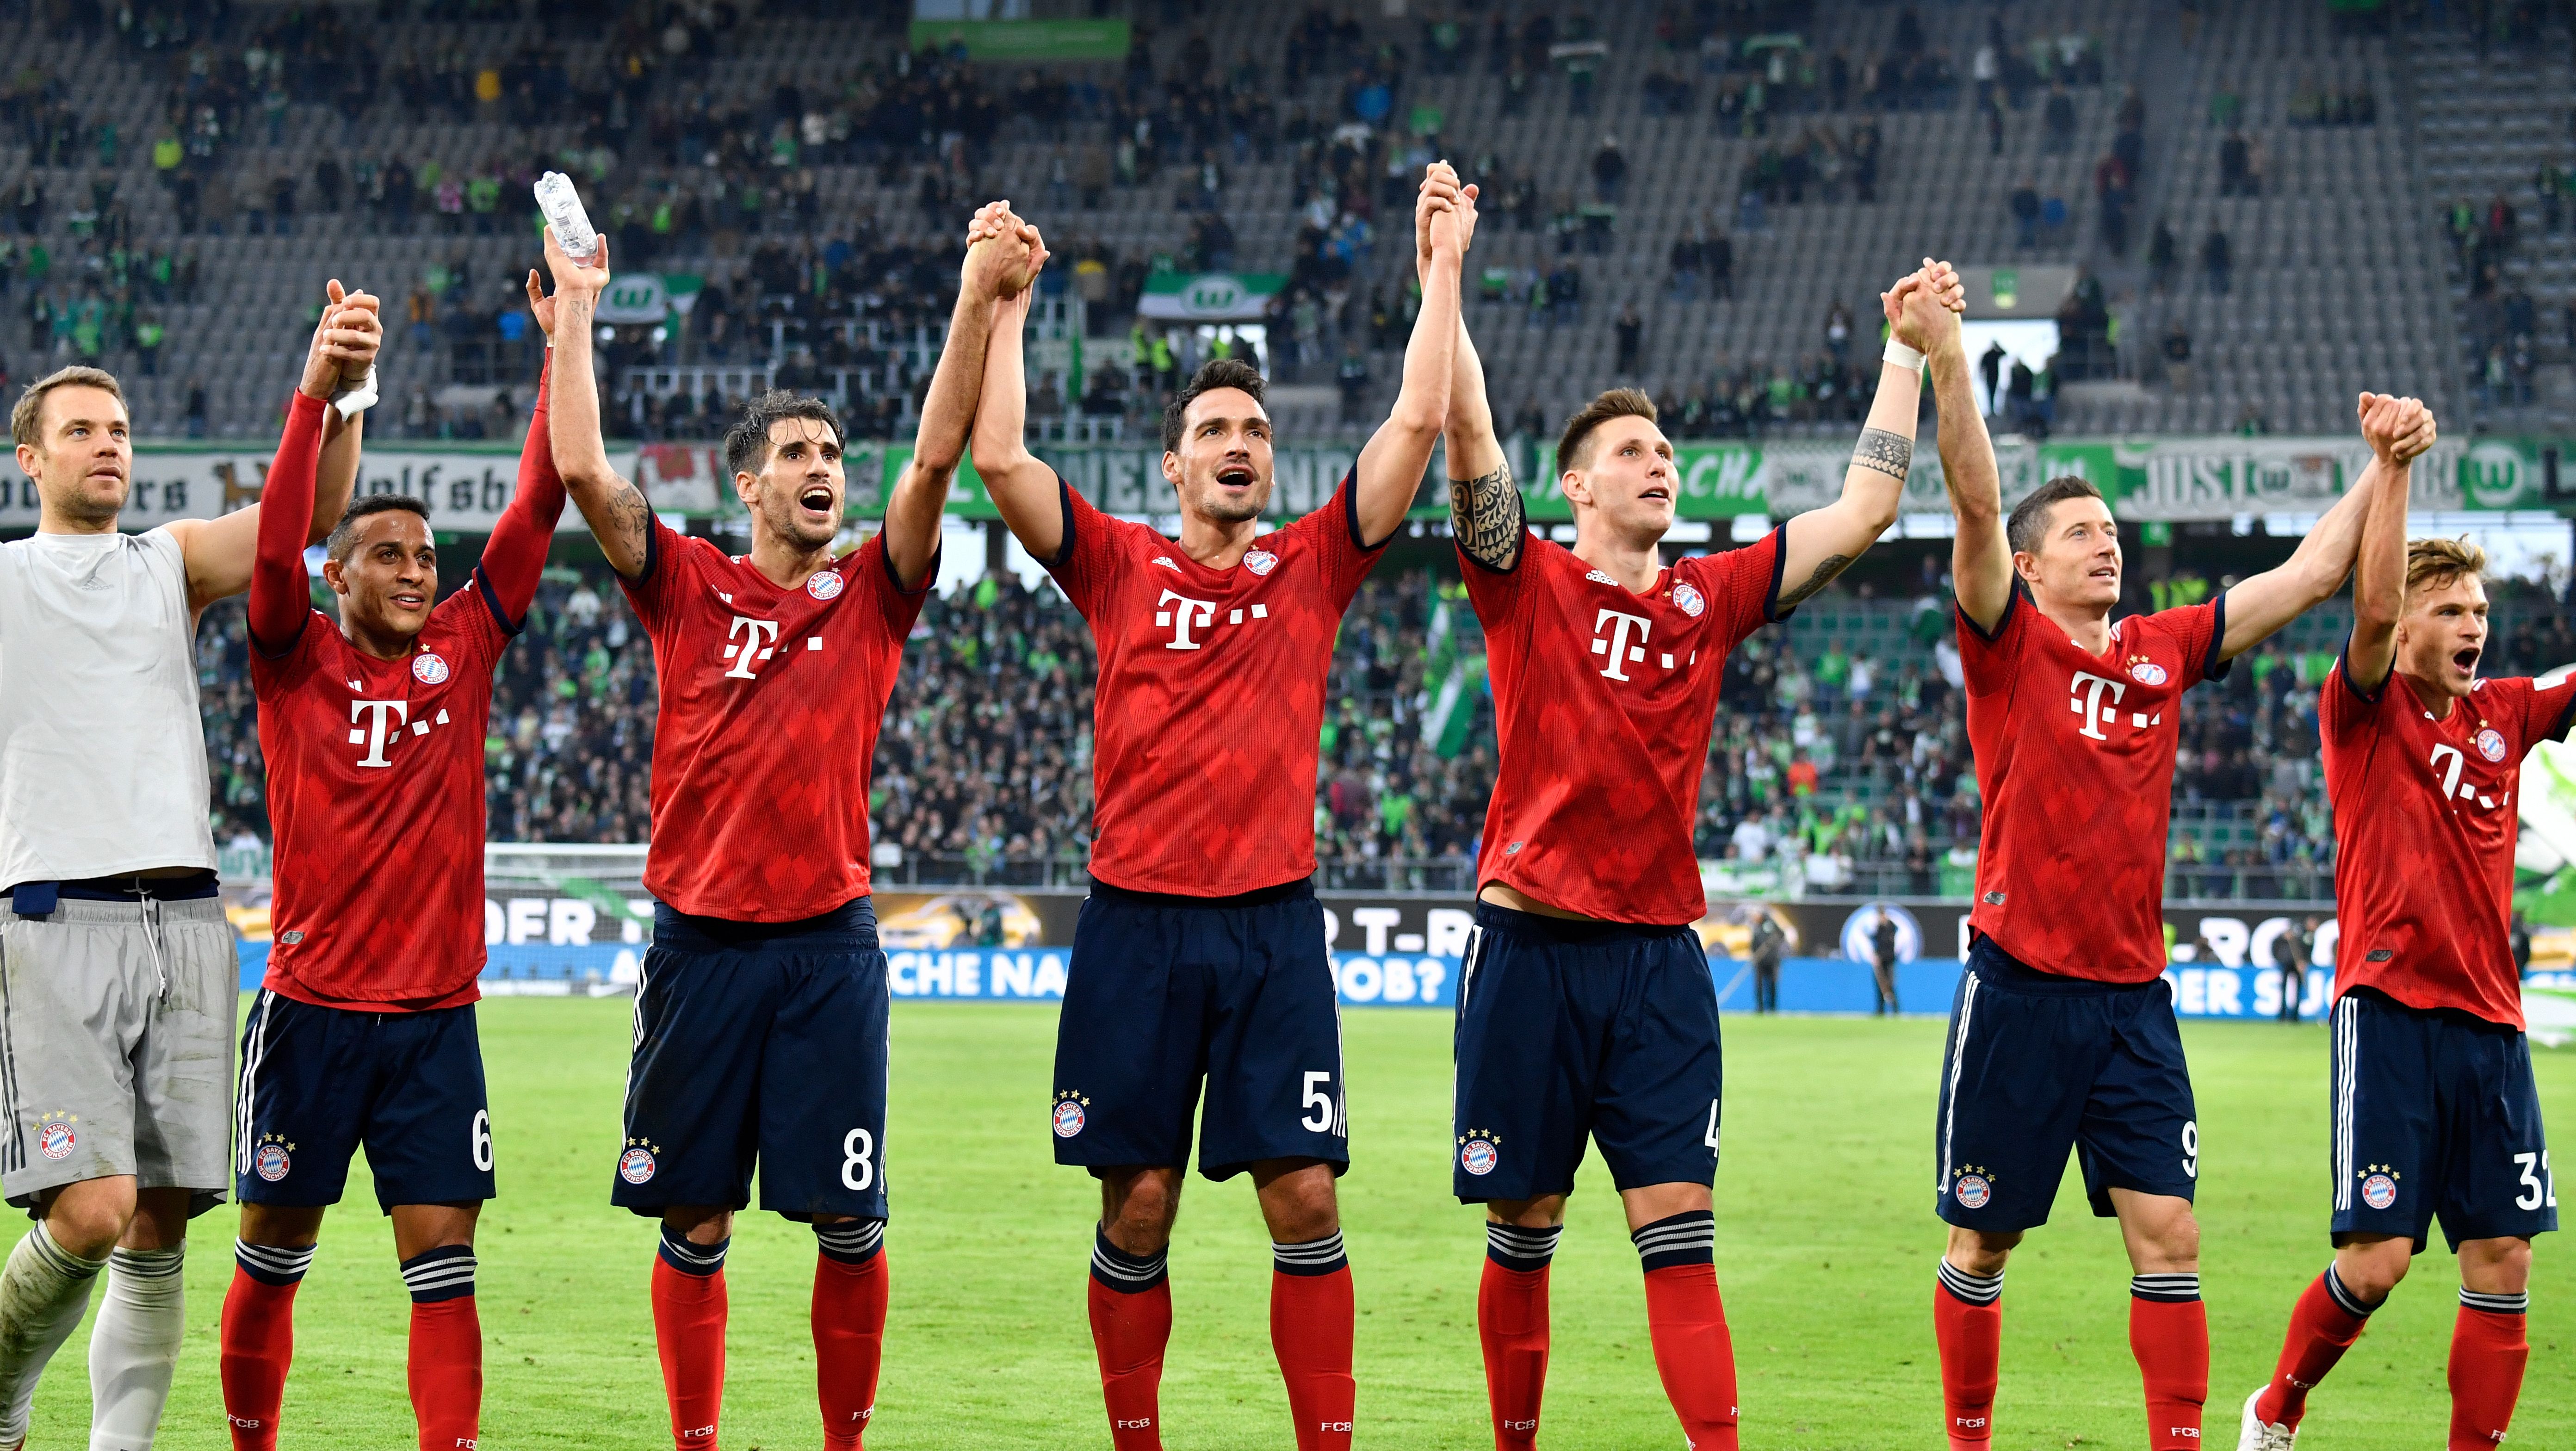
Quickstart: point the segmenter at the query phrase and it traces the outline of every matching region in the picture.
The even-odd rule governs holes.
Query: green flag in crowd
[[[1431,698],[1423,717],[1423,738],[1442,759],[1454,759],[1464,751],[1476,711],[1476,702],[1484,686],[1487,662],[1482,654],[1469,655],[1461,651],[1454,627],[1456,602],[1445,599],[1436,601],[1427,632],[1425,682]]]

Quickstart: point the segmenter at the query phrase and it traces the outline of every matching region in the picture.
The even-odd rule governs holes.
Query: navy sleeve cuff
[[[2222,656],[2226,632],[2226,615],[2227,595],[2222,592],[2214,603],[2211,632],[2201,677],[2206,680],[2223,680],[2232,668],[2233,660]]]

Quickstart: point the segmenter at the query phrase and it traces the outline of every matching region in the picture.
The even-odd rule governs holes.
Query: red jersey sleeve
[[[1982,629],[1954,602],[1956,632],[1966,693],[1977,696],[1990,695],[2009,689],[2016,677],[2014,669],[2029,632],[2029,620],[2037,608],[2025,596],[2024,587],[2017,579],[2010,589],[2004,611],[1991,630]]]
[[[900,649],[925,605],[933,583],[939,578],[939,555],[935,548],[919,587],[908,591],[900,585],[880,532],[860,545],[853,568],[865,585],[875,591],[887,636]]]
[[[671,529],[655,514],[650,517],[644,568],[636,578],[619,580],[638,618],[649,632],[658,632],[668,623],[672,602],[683,585],[678,576],[693,572],[689,557],[693,541]]]
[[[1795,610],[1779,610],[1778,602],[1785,564],[1785,521],[1756,544],[1700,558],[1691,572],[1714,597],[1725,631],[1725,649],[1731,650],[1764,625],[1785,619]]]
[[[1531,581],[1536,570],[1547,567],[1541,556],[1547,551],[1563,549],[1542,535],[1526,531],[1520,551],[1510,570],[1498,570],[1459,551],[1459,568],[1472,606],[1481,624],[1490,632],[1506,626],[1516,620],[1531,589]]]
[[[2225,634],[2225,593],[2206,603],[2161,611],[2145,617],[2144,625],[2174,637],[2181,645],[2185,674],[2180,687],[2184,691],[2203,681],[2221,679],[2227,675],[2231,663],[2219,657]]]
[[[2339,657],[2329,677],[2319,688],[2319,720],[2322,736],[2343,745],[2356,745],[2379,728],[2381,711],[2396,677],[2393,667],[2376,689],[2365,689],[2350,675],[2348,651]]]
[[[2518,725],[2517,759],[2543,740],[2565,740],[2576,717],[2576,671],[2545,688],[2529,677],[2486,682],[2486,692],[2507,691],[2508,712],[2498,712],[2490,705],[2489,714],[2505,714]]]
[[[1299,535],[1315,548],[1336,608],[1345,608],[1394,536],[1371,545],[1363,539],[1357,511],[1355,465],[1325,505],[1293,522],[1283,533]]]
[[[250,638],[259,651],[288,650],[313,613],[304,553],[314,510],[314,493],[325,403],[298,390],[292,397],[286,425],[275,458],[265,479],[247,611]]]
[[[1136,526],[1103,513],[1058,477],[1063,513],[1063,535],[1056,558],[1043,562],[1067,597],[1086,618],[1092,617],[1095,606],[1105,598],[1131,559],[1128,551],[1119,547],[1119,535]]]

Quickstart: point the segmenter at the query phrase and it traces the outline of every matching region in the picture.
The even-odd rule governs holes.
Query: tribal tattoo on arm
[[[1861,434],[1852,458],[1852,466],[1868,469],[1901,481],[1908,476],[1914,445],[1913,438],[1887,430],[1869,427]]]
[[[1459,549],[1480,564],[1502,573],[1515,569],[1526,533],[1524,503],[1507,460],[1492,472],[1473,480],[1450,480],[1452,523]]]
[[[1836,554],[1822,560],[1804,584],[1783,590],[1778,598],[1777,608],[1785,610],[1803,602],[1820,591],[1853,562],[1856,556]]]

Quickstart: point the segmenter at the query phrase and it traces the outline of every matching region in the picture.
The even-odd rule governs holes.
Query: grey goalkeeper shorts
[[[11,1205],[30,1207],[42,1192],[79,1181],[132,1174],[141,1188],[191,1188],[194,1214],[222,1201],[232,1179],[229,1159],[231,1042],[240,973],[234,935],[217,899],[120,901],[62,899],[45,917],[19,917],[0,895],[0,1114],[5,1114],[5,1138],[0,1138],[0,1191]]]

